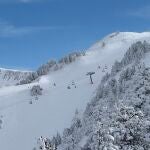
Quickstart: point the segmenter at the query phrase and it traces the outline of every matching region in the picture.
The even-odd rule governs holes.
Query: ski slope
[[[7,86],[0,88],[0,118],[3,122],[2,127],[0,130],[0,149],[5,150],[32,150],[36,143],[38,137],[43,136],[50,137],[56,134],[57,131],[62,132],[64,128],[68,127],[70,124],[76,108],[81,111],[86,107],[86,105],[91,99],[94,95],[102,77],[105,73],[110,71],[111,67],[115,60],[121,60],[124,54],[131,45],[133,43],[137,41],[150,40],[150,33],[147,32],[143,33],[121,32],[123,33],[114,33],[109,35],[92,46],[87,50],[86,55],[79,58],[74,62],[70,64],[66,65],[61,69],[57,71],[52,72],[49,74],[41,77],[35,82],[30,84],[22,85],[14,86],[16,85]],[[30,96],[30,89],[33,87],[31,86],[39,84],[43,89],[43,95],[37,100],[33,97]],[[90,71],[94,71],[93,80],[94,84],[92,86],[90,83],[89,77],[85,74]],[[34,104],[28,104],[32,100]],[[72,85],[72,82],[74,82],[76,86]],[[66,88],[70,85],[71,89]],[[56,86],[52,85],[56,82]]]

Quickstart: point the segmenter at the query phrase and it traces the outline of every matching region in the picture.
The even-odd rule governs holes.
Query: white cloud
[[[150,6],[146,6],[141,8],[134,10],[136,11],[132,11],[128,13],[130,16],[142,18],[148,19],[147,18],[149,19],[150,17]]]
[[[47,0],[18,0],[21,2],[25,3],[36,2],[43,2]]]
[[[38,2],[45,2],[49,0],[0,0],[0,3],[25,3]]]
[[[8,37],[21,36],[35,33],[40,32],[51,30],[61,30],[65,28],[62,26],[30,26],[18,27],[8,23],[4,22],[0,22],[0,37]]]

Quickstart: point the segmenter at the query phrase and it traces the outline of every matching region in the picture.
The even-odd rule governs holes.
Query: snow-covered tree
[[[37,72],[38,76],[44,75],[48,74],[48,73],[50,70],[55,68],[56,70],[55,66],[56,68],[56,63],[57,65],[56,61],[52,60],[50,60],[50,61],[38,68]]]
[[[111,75],[116,75],[120,70],[121,72],[122,64],[120,62],[116,61],[115,61],[114,65],[112,67],[111,71]]]
[[[20,84],[26,84],[30,83],[38,78],[38,76],[37,72],[33,72],[31,73],[24,79],[20,81]]]
[[[58,63],[61,64],[68,64],[74,62],[78,57],[83,56],[86,54],[83,52],[75,52],[70,54],[69,55],[64,57],[65,58],[60,59]]]
[[[42,95],[42,93],[43,89],[39,86],[41,85],[34,85],[31,89],[31,96],[37,96]]]

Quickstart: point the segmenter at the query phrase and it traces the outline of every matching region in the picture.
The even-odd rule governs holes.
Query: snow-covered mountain
[[[110,73],[112,66],[116,60],[120,62],[127,51],[132,44],[138,41],[145,41],[150,42],[150,32],[141,33],[137,33],[124,32],[120,33],[114,33],[109,35],[92,46],[85,52],[85,55],[82,55],[73,61],[54,71],[49,71],[44,75],[38,76],[35,81],[28,84],[19,85],[15,86],[13,85],[0,88],[0,121],[0,127],[1,125],[0,134],[0,147],[4,150],[32,150],[35,145],[37,145],[37,139],[41,136],[47,137],[51,137],[57,133],[57,131],[61,133],[63,132],[64,128],[69,127],[75,112],[76,108],[82,113],[86,107],[87,103],[91,101],[96,96],[101,80],[106,73]],[[31,90],[34,85],[40,85],[42,91],[42,95],[36,96],[35,94],[31,94]],[[89,72],[96,72],[92,77],[94,84],[91,84],[89,76],[85,75]],[[84,146],[88,137],[84,136],[78,141]],[[149,52],[146,57],[142,61],[149,65]]]
[[[85,56],[85,52],[76,52],[72,53],[62,58],[58,61],[52,60],[48,61],[47,63],[42,65],[35,71],[30,74],[25,78],[20,81],[20,84],[25,84],[30,83],[34,81],[39,79],[41,76],[49,74],[49,73],[57,71],[61,69],[65,66],[76,61],[79,57],[84,56]]]
[[[15,70],[0,68],[0,87],[5,86],[14,85],[18,83],[29,76],[31,73],[30,71],[23,71]]]
[[[82,116],[77,112],[74,117],[70,127],[65,129],[63,133],[61,141],[54,137],[50,142],[48,140],[49,146],[59,145],[57,149],[64,150],[74,150],[115,150],[149,150],[150,148],[150,98],[150,70],[149,63],[146,59],[150,57],[150,44],[146,42],[137,42],[128,49],[121,61],[116,61],[112,67],[111,72],[106,74],[102,79],[96,92],[95,96],[87,106]]]

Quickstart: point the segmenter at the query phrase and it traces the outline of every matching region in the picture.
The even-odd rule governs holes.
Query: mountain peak
[[[126,44],[130,45],[128,47],[132,44],[138,41],[144,41],[142,40],[150,41],[150,32],[140,32],[142,33],[134,32],[116,32],[109,34],[102,39],[97,42],[88,49],[94,51],[92,50],[96,50],[102,48],[103,48],[107,45],[110,44],[108,45],[114,46],[111,44],[116,44],[114,43],[121,44]]]

